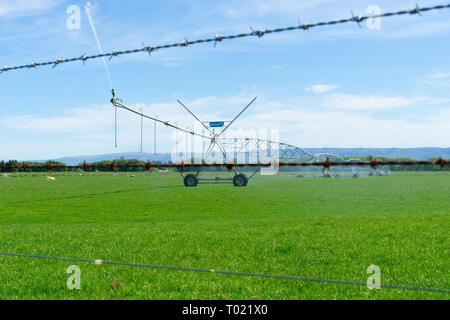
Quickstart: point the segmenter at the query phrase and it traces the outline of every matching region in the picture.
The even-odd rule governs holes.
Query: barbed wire
[[[214,43],[214,48],[220,41],[251,37],[261,38],[265,35],[297,30],[302,30],[306,31],[314,28],[326,26],[332,26],[354,22],[361,26],[362,22],[372,19],[376,19],[406,15],[421,15],[421,13],[436,10],[450,9],[450,3],[445,5],[439,5],[420,8],[417,4],[414,9],[363,16],[354,16],[352,11],[352,17],[346,19],[334,20],[323,22],[299,24],[295,26],[284,27],[272,29],[258,30],[253,30],[251,27],[251,32],[228,35],[223,36],[218,34],[212,38],[199,39],[192,41],[187,40],[180,42],[155,46],[145,46],[141,48],[121,51],[115,50],[109,53],[105,53],[94,55],[89,55],[85,54],[74,58],[56,59],[52,61],[42,62],[33,62],[29,64],[11,67],[5,66],[0,70],[0,73],[21,69],[31,69],[43,66],[52,66],[53,69],[60,64],[79,61],[84,63],[89,60],[108,57],[111,59],[122,55],[146,52],[151,56],[151,52],[172,48],[180,48],[203,43]]]
[[[368,286],[368,284],[363,282],[336,280],[293,276],[275,275],[241,272],[225,271],[210,269],[191,268],[144,264],[120,262],[87,259],[70,258],[49,256],[10,253],[0,252],[0,256],[7,256],[38,259],[55,260],[77,262],[88,263],[92,263],[96,265],[112,265],[136,267],[155,269],[162,269],[166,270],[190,272],[205,273],[240,276],[266,278],[290,280],[336,284],[358,286]],[[429,288],[397,285],[383,284],[381,282],[380,287],[383,288],[398,289],[407,290],[422,291],[442,293],[450,293],[450,290],[439,288]]]
[[[71,170],[80,170],[89,171],[97,169],[106,170],[117,171],[122,168],[133,169],[144,169],[148,171],[152,171],[156,168],[173,169],[183,170],[193,168],[208,168],[212,167],[219,168],[224,167],[231,171],[235,168],[252,167],[260,167],[262,168],[274,166],[285,167],[321,167],[325,170],[335,166],[356,167],[360,167],[369,166],[375,169],[380,166],[405,166],[428,165],[437,165],[443,168],[449,165],[449,161],[440,157],[432,161],[391,161],[379,160],[370,156],[369,161],[360,161],[356,162],[350,161],[343,162],[333,161],[328,157],[324,162],[281,162],[279,161],[267,163],[196,163],[184,162],[172,164],[167,163],[163,164],[148,162],[140,164],[118,164],[114,162],[102,165],[98,164],[91,164],[84,162],[79,165],[60,165],[49,162],[42,165],[29,165],[25,162],[17,165],[0,165],[0,171],[7,172],[14,170],[32,171],[35,170],[46,170],[49,172],[60,169]]]

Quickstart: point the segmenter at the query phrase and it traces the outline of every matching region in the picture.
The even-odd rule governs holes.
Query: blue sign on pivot
[[[211,122],[209,123],[210,127],[222,127],[224,126],[224,122]]]

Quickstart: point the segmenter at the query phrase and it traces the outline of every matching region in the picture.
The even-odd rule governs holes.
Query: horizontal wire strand
[[[9,253],[0,252],[0,256],[9,256],[27,258],[54,260],[90,263],[98,265],[110,265],[125,266],[146,268],[155,269],[160,269],[176,271],[219,274],[228,275],[266,278],[312,282],[316,282],[334,284],[350,285],[355,286],[367,286],[367,283],[351,281],[335,280],[295,276],[275,275],[263,274],[255,273],[237,272],[208,269],[191,268],[144,264],[120,262],[98,260],[59,257],[23,254]],[[385,284],[380,284],[381,288],[399,289],[404,290],[420,291],[444,293],[450,293],[450,290],[439,288],[429,288],[410,286],[393,285]]]
[[[11,67],[5,66],[0,70],[0,73],[21,69],[30,69],[42,66],[53,66],[53,68],[60,64],[78,61],[84,62],[88,60],[108,57],[110,58],[128,54],[133,54],[141,52],[146,52],[150,54],[154,51],[172,48],[179,48],[202,43],[214,43],[214,47],[220,41],[249,37],[256,37],[260,38],[267,34],[278,33],[297,30],[309,30],[316,27],[331,26],[353,22],[359,23],[372,19],[376,19],[396,16],[421,14],[422,12],[426,12],[436,10],[450,9],[450,3],[445,5],[439,5],[421,8],[417,6],[413,9],[366,16],[352,16],[351,18],[306,24],[272,29],[260,30],[252,30],[250,32],[224,36],[217,35],[213,38],[208,38],[191,41],[186,40],[182,42],[153,46],[146,46],[139,48],[121,51],[115,50],[111,52],[93,55],[81,55],[75,58],[57,59],[53,61],[41,62],[33,62],[30,64]]]

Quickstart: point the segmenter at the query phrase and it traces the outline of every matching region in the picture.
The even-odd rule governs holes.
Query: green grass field
[[[257,177],[245,188],[236,188],[229,185],[201,185],[197,188],[185,188],[179,176],[172,174],[164,175],[156,173],[131,177],[108,174],[77,176],[56,176],[56,181],[48,181],[43,177],[0,178],[0,252],[7,252],[149,264],[366,282],[368,265],[381,266],[381,283],[449,289],[450,173],[433,173],[417,173],[356,179],[297,179],[291,176]],[[450,294],[387,289],[371,290],[365,287],[286,280],[162,270],[117,266],[0,256],[0,299],[450,299]],[[74,264],[81,268],[81,290],[68,290],[66,268]]]

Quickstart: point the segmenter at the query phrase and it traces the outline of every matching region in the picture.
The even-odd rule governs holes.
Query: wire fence
[[[318,167],[326,170],[335,166],[358,167],[367,167],[376,168],[382,166],[408,166],[427,165],[438,166],[443,169],[449,166],[448,160],[440,157],[432,161],[392,161],[380,160],[370,157],[369,161],[351,162],[341,162],[333,161],[329,158],[323,162],[290,162],[262,163],[194,163],[185,162],[174,164],[162,164],[149,162],[141,164],[118,164],[114,162],[106,165],[92,164],[85,162],[79,165],[61,165],[48,162],[42,165],[29,165],[25,162],[18,165],[0,165],[0,172],[6,172],[21,171],[25,172],[44,171],[51,172],[57,170],[81,170],[89,172],[96,170],[104,170],[116,172],[120,169],[142,169],[150,172],[157,168],[162,169],[174,169],[182,171],[193,168],[199,169],[204,168],[226,168],[231,171],[235,168],[248,167],[256,167],[261,168],[274,166],[285,167]],[[62,64],[79,61],[84,63],[89,60],[107,57],[111,59],[119,56],[144,52],[150,54],[156,51],[172,48],[181,48],[204,43],[213,43],[215,48],[219,42],[250,37],[260,38],[266,35],[298,30],[308,31],[314,28],[339,25],[353,22],[359,25],[366,20],[408,15],[415,15],[436,10],[450,9],[450,4],[419,8],[417,5],[414,9],[366,16],[352,16],[351,18],[321,22],[300,24],[293,26],[261,30],[251,30],[251,32],[207,38],[190,41],[186,39],[182,42],[172,43],[120,51],[116,50],[111,52],[94,55],[84,55],[72,58],[56,59],[52,61],[38,62],[10,67],[6,66],[0,69],[0,73],[23,69],[32,69],[43,66],[50,66],[55,67]],[[0,252],[0,256],[91,263],[98,265],[110,265],[170,270],[175,271],[205,273],[239,276],[290,280],[345,285],[366,287],[368,283],[360,282],[281,275],[277,275],[192,268],[144,264],[71,258]],[[384,284],[380,284],[381,288],[422,291],[441,293],[450,293],[450,290],[441,288],[430,288]]]
[[[326,161],[320,162],[279,162],[281,161],[266,163],[194,163],[184,162],[177,164],[172,164],[168,163],[162,164],[155,164],[151,162],[140,164],[118,164],[114,162],[106,165],[83,163],[79,165],[60,165],[49,162],[42,165],[28,165],[26,162],[19,165],[0,165],[0,171],[5,172],[11,172],[17,170],[28,172],[39,171],[45,170],[49,172],[57,170],[82,170],[86,171],[99,170],[117,171],[122,168],[131,169],[143,169],[148,171],[152,171],[156,168],[165,169],[176,169],[181,171],[192,168],[196,169],[207,168],[226,168],[231,171],[235,168],[251,167],[252,168],[264,168],[276,166],[281,167],[321,167],[325,170],[335,166],[356,167],[370,167],[375,169],[381,166],[406,166],[429,165],[438,166],[442,168],[449,166],[449,160],[440,157],[432,161],[390,161],[380,160],[370,157],[370,161],[350,162],[331,161],[329,156]]]
[[[395,12],[390,12],[379,14],[363,16],[354,16],[353,13],[351,18],[321,22],[300,24],[295,26],[284,27],[272,29],[258,30],[251,30],[251,32],[222,36],[220,35],[210,38],[199,39],[192,41],[186,39],[182,42],[158,45],[159,46],[145,46],[141,48],[120,51],[116,50],[108,53],[103,53],[95,55],[82,55],[72,58],[56,59],[52,61],[42,62],[32,62],[31,64],[19,65],[11,67],[5,66],[0,70],[0,73],[22,69],[31,69],[43,66],[51,66],[54,68],[61,64],[79,61],[84,63],[89,60],[108,57],[111,58],[123,55],[145,52],[151,55],[152,52],[172,48],[180,48],[203,43],[214,43],[214,47],[220,42],[225,40],[240,39],[250,37],[255,37],[260,38],[266,35],[298,30],[302,30],[306,31],[314,28],[339,25],[353,22],[359,25],[363,22],[372,19],[386,18],[395,16],[414,15],[421,15],[421,13],[438,10],[450,9],[450,3],[448,4],[420,8],[419,6],[409,10],[402,10]]]
[[[209,269],[190,268],[169,266],[144,264],[120,262],[87,259],[70,258],[60,257],[24,254],[8,253],[0,252],[0,256],[5,256],[27,258],[52,260],[69,261],[73,262],[92,263],[96,265],[110,265],[136,267],[154,269],[162,269],[166,270],[190,272],[205,273],[239,276],[278,279],[312,282],[315,282],[344,285],[361,286],[368,286],[368,284],[363,282],[348,281],[305,277],[278,275],[262,274],[256,273],[238,272]],[[380,283],[380,288],[385,288],[407,290],[432,292],[441,293],[450,293],[450,290],[439,288],[429,288],[410,286],[384,284]]]

